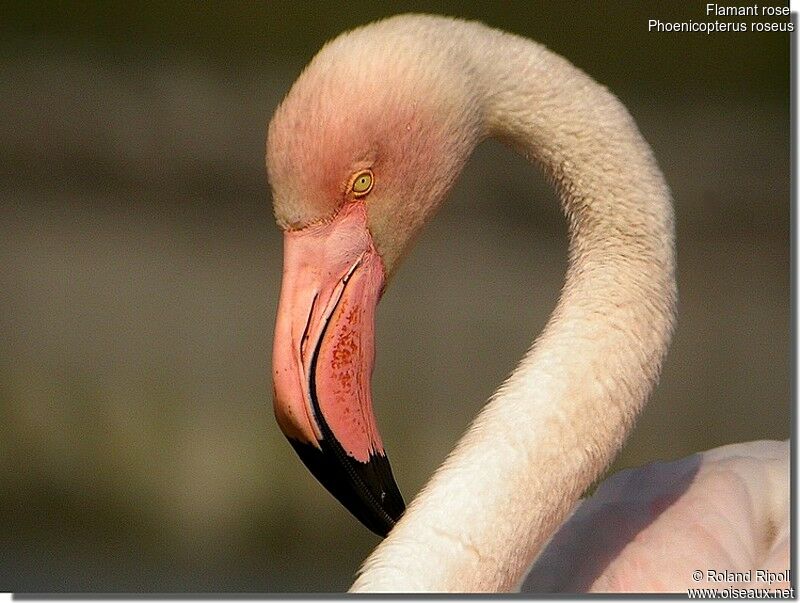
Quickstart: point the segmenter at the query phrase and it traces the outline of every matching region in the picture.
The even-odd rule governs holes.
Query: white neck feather
[[[369,557],[352,591],[506,591],[515,587],[532,561],[588,486],[606,469],[621,446],[654,385],[671,336],[676,298],[672,209],[669,191],[648,147],[625,108],[611,93],[559,56],[530,41],[474,24],[434,18],[426,37],[435,29],[467,64],[467,71],[483,92],[484,131],[510,143],[541,166],[556,185],[570,226],[569,264],[563,293],[549,323],[509,379],[503,384],[385,541]]]

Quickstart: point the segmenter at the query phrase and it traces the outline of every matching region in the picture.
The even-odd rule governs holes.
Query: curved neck
[[[502,385],[390,535],[369,558],[352,590],[407,591],[411,590],[492,591],[512,589],[582,494],[613,460],[656,381],[672,330],[676,297],[672,208],[669,191],[649,149],[626,110],[616,97],[565,60],[532,42],[472,23],[459,23],[454,41],[467,56],[468,70],[482,92],[485,131],[511,144],[542,167],[555,184],[569,222],[569,265],[562,295],[549,322],[509,379]]]

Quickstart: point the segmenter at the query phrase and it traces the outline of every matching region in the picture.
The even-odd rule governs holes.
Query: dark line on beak
[[[313,297],[311,306],[303,332],[300,341],[300,351],[301,364],[304,365],[305,357],[305,344],[309,336],[309,332],[311,321],[315,308],[316,303],[318,299],[319,294],[320,293],[316,292]]]
[[[397,523],[386,511],[351,465],[354,461],[343,449],[333,434],[322,413],[319,405],[316,388],[316,374],[317,362],[321,346],[331,321],[337,310],[341,300],[344,296],[347,282],[343,279],[344,287],[333,309],[327,318],[313,353],[310,366],[310,393],[312,405],[325,441],[330,447],[348,473],[359,492],[369,503],[373,511],[377,513],[392,527]],[[344,277],[349,280],[352,270]]]

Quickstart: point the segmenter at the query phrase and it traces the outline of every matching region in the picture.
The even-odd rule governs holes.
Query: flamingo
[[[529,589],[672,591],[695,586],[690,569],[757,567],[783,568],[788,562],[788,443],[766,442],[738,445],[614,476],[583,504],[578,500],[614,459],[656,383],[677,316],[672,197],[650,149],[627,111],[614,95],[564,59],[532,41],[472,22],[436,16],[404,15],[373,23],[342,35],[325,45],[301,74],[276,111],[268,129],[266,161],[276,220],[284,235],[284,264],[273,351],[274,411],[280,427],[311,472],[362,524],[385,538],[363,565],[351,590],[381,592],[500,592],[524,586]],[[422,227],[437,210],[476,145],[489,136],[505,141],[542,169],[557,189],[569,226],[569,262],[562,294],[547,324],[516,369],[485,406],[442,466],[407,509],[395,482],[372,411],[370,381],[374,359],[374,313],[384,288]]]

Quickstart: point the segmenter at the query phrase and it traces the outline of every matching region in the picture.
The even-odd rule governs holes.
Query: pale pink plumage
[[[676,461],[651,463],[640,468],[621,471],[601,484],[594,495],[578,505],[571,517],[559,530],[534,564],[523,586],[525,592],[685,592],[690,588],[789,588],[789,582],[779,579],[769,586],[756,572],[762,570],[779,574],[789,569],[789,442],[758,441],[725,446]],[[716,581],[725,571],[743,573],[728,580]],[[704,572],[699,580],[693,578],[693,571]],[[742,580],[750,570],[750,581]]]

